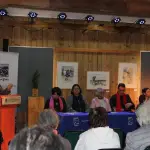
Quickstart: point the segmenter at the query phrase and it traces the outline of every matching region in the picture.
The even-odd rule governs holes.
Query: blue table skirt
[[[59,133],[62,135],[67,131],[72,131],[83,130],[85,131],[89,129],[89,126],[88,113],[58,113],[60,120],[60,125],[58,129]],[[129,132],[131,132],[137,129],[138,127],[137,120],[136,122],[136,117],[135,113],[123,112],[115,113],[117,112],[111,112],[113,113],[108,113],[108,117],[109,127],[112,128],[118,128],[122,129],[122,130],[125,134]]]

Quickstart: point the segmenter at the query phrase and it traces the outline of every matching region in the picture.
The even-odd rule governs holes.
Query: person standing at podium
[[[111,97],[110,100],[110,104],[113,112],[114,111],[118,112],[125,111],[132,111],[130,110],[135,109],[135,106],[130,97],[128,94],[125,94],[125,88],[126,88],[124,83],[120,83],[118,86],[118,92]]]
[[[46,101],[44,109],[51,109],[56,111],[57,112],[66,112],[67,110],[67,106],[64,98],[60,96],[62,95],[62,93],[60,88],[59,87],[55,87],[53,88],[52,89],[52,96]]]
[[[8,84],[8,85],[4,90],[1,85],[0,87],[0,95],[7,95],[11,94],[11,90],[13,86],[13,84]]]
[[[87,102],[85,98],[82,94],[82,91],[79,85],[78,84],[74,84],[72,87],[71,94],[67,99],[67,104],[69,113],[70,112],[84,112],[88,111],[88,106]]]

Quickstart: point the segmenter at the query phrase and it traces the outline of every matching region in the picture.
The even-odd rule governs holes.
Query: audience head
[[[72,87],[71,94],[77,96],[81,94],[82,92],[82,91],[79,85],[78,84],[74,84]]]
[[[45,109],[44,111],[40,113],[39,118],[38,125],[43,127],[48,128],[57,129],[57,128],[59,124],[59,119],[57,114],[54,110],[50,109]]]
[[[56,87],[52,88],[52,89],[51,93],[52,91],[52,96],[54,99],[58,99],[62,94],[62,92],[60,88],[59,87]]]
[[[125,88],[126,88],[124,83],[119,83],[118,86],[118,92],[121,96],[122,95],[125,93]]]
[[[91,128],[104,127],[108,126],[108,115],[106,109],[102,107],[96,107],[98,108],[91,109],[89,113],[89,120],[90,126]]]
[[[147,125],[149,125],[150,123],[150,101],[148,101],[139,106],[137,110],[136,111],[137,121],[139,122],[140,126]]]
[[[48,133],[44,128],[36,126],[35,127],[28,129],[30,128],[26,128],[20,131],[10,143],[9,148],[9,150],[64,150],[64,147],[59,137],[60,136],[55,135],[50,129]]]
[[[105,90],[101,88],[98,88],[95,93],[96,97],[101,98],[99,99],[103,99],[104,98]]]

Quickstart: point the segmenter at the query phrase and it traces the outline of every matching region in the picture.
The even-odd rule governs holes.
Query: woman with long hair
[[[68,111],[73,112],[84,112],[88,111],[88,106],[87,102],[85,98],[82,94],[82,91],[79,85],[78,84],[74,84],[72,87],[71,94],[67,99],[67,101]]]

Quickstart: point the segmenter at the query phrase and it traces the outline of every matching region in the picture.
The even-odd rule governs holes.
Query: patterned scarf
[[[49,108],[55,110],[54,105],[54,100],[52,96],[51,96],[49,104]],[[59,99],[60,111],[62,111],[64,107],[63,104],[62,100],[59,96]]]
[[[117,99],[116,104],[116,112],[121,112],[122,110],[121,101],[120,100],[120,96],[118,92],[116,95],[116,101]],[[123,97],[123,104],[125,105],[127,102],[126,94],[124,94]]]

